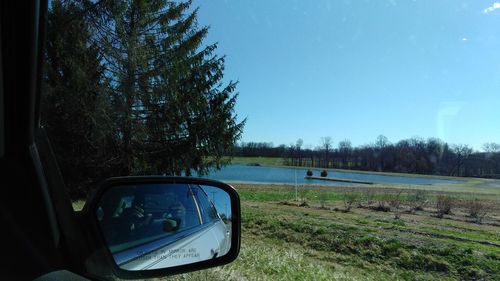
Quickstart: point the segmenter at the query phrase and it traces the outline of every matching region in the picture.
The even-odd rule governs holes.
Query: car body
[[[156,269],[175,266],[212,259],[220,255],[225,255],[229,249],[230,244],[230,233],[222,220],[216,220],[205,225],[180,232],[175,235],[162,238],[149,243],[120,252],[114,253],[114,257],[119,267],[128,270],[145,270]],[[218,247],[213,248],[210,241],[217,241]]]

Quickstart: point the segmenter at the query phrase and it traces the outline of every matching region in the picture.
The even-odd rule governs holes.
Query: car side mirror
[[[101,186],[85,206],[84,212],[93,229],[92,234],[97,244],[95,252],[103,254],[110,265],[114,274],[121,278],[143,278],[163,276],[204,269],[229,263],[238,257],[240,244],[240,202],[238,194],[233,187],[218,181],[183,177],[123,177],[109,179]]]

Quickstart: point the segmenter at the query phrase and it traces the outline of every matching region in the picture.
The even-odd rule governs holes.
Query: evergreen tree
[[[82,196],[86,191],[86,187],[93,181],[101,178],[105,170],[110,168],[102,163],[109,163],[106,159],[113,159],[112,150],[107,148],[112,144],[112,140],[107,133],[112,126],[111,121],[107,116],[108,106],[104,76],[104,69],[101,64],[98,49],[90,40],[90,35],[85,22],[82,17],[83,11],[81,7],[71,2],[54,1],[48,14],[46,59],[45,70],[45,95],[43,99],[42,125],[46,128],[71,196],[75,197]]]
[[[216,44],[204,46],[203,41],[209,30],[205,27],[199,28],[196,21],[198,10],[190,11],[191,2],[157,1],[135,0],[137,1],[103,1],[93,9],[90,19],[94,39],[100,47],[106,67],[106,75],[111,81],[112,103],[117,115],[117,139],[120,147],[122,174],[180,174],[183,170],[188,176],[193,168],[200,174],[206,173],[211,166],[219,167],[224,164],[223,156],[229,154],[236,141],[240,136],[244,122],[238,123],[234,111],[237,94],[234,94],[236,83],[230,81],[226,86],[222,85],[224,65],[224,58],[215,56]]]

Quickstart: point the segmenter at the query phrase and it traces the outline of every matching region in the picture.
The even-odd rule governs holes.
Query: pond
[[[228,165],[220,170],[211,172],[206,178],[230,182],[255,183],[292,184],[296,183],[302,185],[309,184],[346,186],[355,184],[351,183],[309,179],[305,179],[307,168],[294,168],[280,167],[260,166],[238,165]],[[457,184],[462,182],[458,180],[454,180],[414,177],[408,176],[395,176],[383,175],[372,173],[363,173],[328,170],[328,177],[346,180],[366,181],[376,183],[406,184],[409,185],[434,185]],[[320,176],[321,169],[312,169],[314,176]]]

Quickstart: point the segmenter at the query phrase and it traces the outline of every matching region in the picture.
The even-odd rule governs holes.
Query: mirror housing
[[[89,238],[94,246],[90,249],[85,263],[90,274],[100,277],[112,277],[111,275],[127,279],[151,278],[178,274],[205,269],[230,263],[238,257],[240,247],[241,225],[240,202],[238,194],[234,188],[219,181],[188,177],[147,177],[126,177],[112,178],[105,181],[90,198],[85,205],[82,214]],[[149,197],[161,199],[146,199],[146,205],[141,205],[143,213],[140,217],[155,233],[137,231],[142,224],[134,224],[127,220],[129,224],[124,228],[118,228],[108,222],[121,218],[120,213],[125,213],[123,209],[132,209],[132,200],[129,190],[140,193],[140,198]],[[185,215],[182,219],[176,216],[167,215],[167,199],[173,191],[193,198],[193,211],[189,212],[189,202],[176,199],[177,205],[183,205],[183,211],[177,211]],[[184,256],[170,255],[179,257],[175,262],[168,262],[165,253],[179,254],[181,251]],[[203,205],[207,209],[212,209],[211,218],[204,221],[202,214]],[[219,242],[214,249],[206,250],[199,246],[213,243]],[[213,233],[223,233],[226,241],[222,247],[221,237]],[[224,200],[222,206],[216,207],[215,193],[217,200]],[[185,221],[193,220],[195,216],[196,223],[187,226]],[[155,212],[149,211],[148,205],[155,205]],[[102,263],[104,259],[109,268],[103,268]],[[115,238],[119,236],[126,236],[126,238]],[[136,234],[128,236],[128,232]],[[112,205],[112,209],[105,207]],[[95,268],[99,262],[99,268]]]

